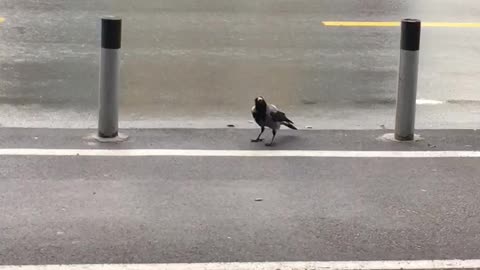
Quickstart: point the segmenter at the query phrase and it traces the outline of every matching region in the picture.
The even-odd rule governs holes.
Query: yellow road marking
[[[350,27],[399,27],[401,22],[372,22],[350,21],[322,21],[323,25],[327,26]],[[460,23],[438,22],[422,22],[422,27],[435,27],[458,28],[480,28],[480,23]]]
[[[0,18],[0,23],[3,23],[5,20],[5,18],[1,17]]]
[[[326,26],[336,26],[355,27],[387,27],[400,26],[400,22],[365,22],[345,21],[323,21],[325,22],[321,22]]]

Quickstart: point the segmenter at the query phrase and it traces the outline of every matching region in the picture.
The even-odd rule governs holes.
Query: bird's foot
[[[251,142],[259,142],[263,141],[263,139],[252,139]]]
[[[267,143],[264,145],[270,147],[274,145],[274,143]]]

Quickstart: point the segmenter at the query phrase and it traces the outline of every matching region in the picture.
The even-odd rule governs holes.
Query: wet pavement
[[[480,22],[480,3],[476,0],[379,0],[269,0],[247,1],[223,0],[199,1],[187,0],[0,0],[0,64],[0,148],[85,149],[147,149],[264,150],[266,146],[249,142],[259,133],[249,114],[255,96],[262,95],[288,113],[300,131],[280,130],[274,150],[394,151],[478,151],[480,121],[480,55],[479,28],[423,28],[422,35],[417,114],[417,132],[425,139],[412,143],[384,142],[378,137],[393,130],[400,33],[398,27],[325,27],[321,21],[398,21],[407,16],[433,22]],[[0,162],[0,264],[212,262],[223,261],[476,259],[479,253],[478,158],[411,158],[199,157],[2,156]],[[121,79],[121,126],[130,139],[120,144],[101,144],[91,139],[96,123],[99,47],[99,18],[103,15],[118,15],[124,19]]]
[[[397,21],[407,16],[437,22],[476,22],[480,14],[480,5],[476,0],[464,1],[461,6],[455,0],[389,1],[366,0],[358,1],[272,1],[183,1],[71,0],[26,1],[0,0],[1,15],[6,21],[0,24],[0,125],[28,127],[95,127],[96,121],[99,47],[99,17],[106,14],[122,16],[124,20],[122,63],[121,118],[127,127],[222,127],[232,123],[241,127],[249,127],[249,109],[255,96],[263,95],[304,124],[317,128],[370,129],[393,125],[399,51],[399,27],[347,28],[322,26],[322,21],[342,20],[361,21]],[[478,36],[480,28],[423,28],[422,35],[418,98],[444,102],[439,105],[419,105],[417,123],[419,128],[480,128],[480,84],[477,79],[480,73]]]

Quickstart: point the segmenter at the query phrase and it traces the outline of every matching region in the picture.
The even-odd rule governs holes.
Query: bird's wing
[[[293,123],[291,120],[286,117],[285,113],[279,110],[278,109],[275,105],[271,104],[269,104],[268,109],[269,109],[269,113],[273,121],[278,122],[282,122]]]
[[[278,111],[271,111],[270,114],[272,118],[275,122],[281,122],[294,123],[291,120],[286,117],[285,113],[282,112],[277,110]]]
[[[261,121],[260,122],[260,117],[257,112],[255,106],[253,106],[251,110],[252,115],[255,121],[258,125],[262,126],[262,123],[260,123]]]
[[[255,120],[256,120],[258,116],[255,106],[253,106],[251,110],[252,115]]]

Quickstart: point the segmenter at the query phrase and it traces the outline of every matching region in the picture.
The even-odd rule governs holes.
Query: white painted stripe
[[[0,149],[0,156],[87,156],[116,157],[148,157],[175,156],[208,157],[330,157],[353,158],[476,158],[480,157],[480,151],[333,151],[311,150],[213,150],[179,149],[33,149],[20,148],[16,149]]]
[[[319,269],[326,270],[341,269],[348,270],[357,269],[361,270],[374,269],[390,270],[395,269],[449,269],[453,268],[460,269],[471,269],[480,268],[480,260],[420,260],[418,261],[353,261],[313,262],[259,262],[231,263],[205,263],[183,264],[100,264],[78,265],[48,265],[14,266],[0,266],[0,270],[272,270],[283,269],[281,270],[305,269],[314,270]]]
[[[421,105],[439,105],[444,103],[443,101],[435,100],[421,99],[417,99],[416,102],[416,104]]]

